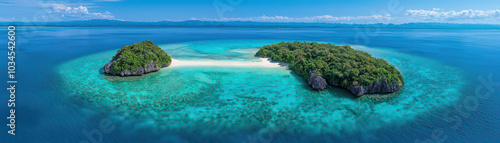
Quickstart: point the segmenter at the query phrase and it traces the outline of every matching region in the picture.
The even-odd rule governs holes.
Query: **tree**
[[[151,41],[147,40],[142,42],[136,43],[122,47],[121,49],[117,51],[116,55],[112,58],[114,62],[113,66],[111,67],[115,72],[119,73],[124,70],[129,70],[134,74],[139,67],[143,68],[147,63],[154,62],[157,67],[164,65],[169,65],[172,61],[170,56],[158,46],[154,44]]]

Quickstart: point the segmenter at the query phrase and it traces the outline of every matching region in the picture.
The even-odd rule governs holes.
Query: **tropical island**
[[[236,66],[275,67],[279,67],[285,64],[293,71],[304,79],[314,90],[322,90],[326,89],[328,85],[345,88],[355,95],[360,96],[364,94],[383,93],[389,93],[397,91],[404,85],[403,77],[399,71],[385,60],[372,57],[371,55],[363,51],[355,50],[348,45],[342,46],[338,46],[331,44],[312,42],[284,42],[268,45],[260,48],[256,55],[260,57],[263,62],[242,62],[220,61],[181,61],[173,59],[164,51],[158,46],[149,41],[145,41],[125,46],[118,50],[112,60],[104,66],[104,73],[112,75],[127,76],[139,76],[148,73],[157,71],[164,67],[173,66]],[[268,60],[281,63],[279,64],[270,63]],[[175,60],[175,64],[171,63]]]
[[[392,65],[388,64],[384,59],[378,59],[365,52],[352,49],[349,45],[341,46],[336,46],[332,44],[319,43],[315,42],[299,42],[297,41],[292,43],[288,42],[283,42],[262,47],[255,55],[268,58],[273,61],[280,62],[290,63],[289,68],[304,79],[310,84],[313,89],[320,90],[326,89],[327,85],[345,88],[355,95],[360,96],[364,94],[383,93],[389,93],[397,91],[404,85],[403,77],[399,71]]]
[[[104,65],[104,73],[112,75],[127,76],[139,76],[147,73],[159,71],[162,68],[167,67],[171,64],[172,60],[170,56],[158,46],[154,44],[151,41],[147,40],[142,42],[136,43],[130,45],[124,46],[118,51],[111,61]]]

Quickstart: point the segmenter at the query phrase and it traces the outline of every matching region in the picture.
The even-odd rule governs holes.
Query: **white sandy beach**
[[[232,61],[214,61],[216,60],[207,61],[183,60],[172,59],[172,64],[168,67],[172,67],[193,66],[205,66],[226,67],[287,67],[289,63],[272,62],[267,59],[269,58],[261,58],[260,57],[261,61],[255,62]]]

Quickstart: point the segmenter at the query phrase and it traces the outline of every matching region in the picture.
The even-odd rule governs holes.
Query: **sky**
[[[315,22],[338,23],[394,23],[427,22],[460,23],[473,23],[500,24],[500,0],[494,0],[369,0],[148,0],[33,0],[0,0],[0,21],[44,22],[101,19],[132,21],[144,21],[149,22],[169,20],[174,21],[194,20],[213,21],[245,21],[268,22]]]

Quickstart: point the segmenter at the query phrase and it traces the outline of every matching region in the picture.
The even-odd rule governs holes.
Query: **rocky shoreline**
[[[348,90],[353,94],[359,97],[365,94],[389,93],[391,93],[397,91],[401,88],[398,83],[390,84],[390,86],[387,80],[388,79],[382,79],[380,83],[376,81],[374,82],[369,86],[354,86],[349,88]],[[316,75],[317,71],[315,70],[310,72],[309,73],[309,74],[307,82],[313,89],[321,91],[327,88],[328,83],[325,79],[321,77]]]
[[[388,84],[387,79],[383,79],[380,83],[376,81],[371,84],[371,85],[367,87],[363,86],[354,86],[349,88],[349,90],[352,93],[357,96],[361,96],[364,94],[368,94],[387,93],[391,93],[397,91],[401,88],[398,83],[390,84],[389,86],[389,82]]]
[[[319,91],[326,89],[327,85],[327,83],[325,79],[321,77],[316,75],[317,73],[317,71],[315,70],[310,72],[309,71],[309,76],[307,81],[309,85],[311,85],[312,88],[316,90],[321,90]]]
[[[140,76],[144,74],[158,71],[162,68],[170,66],[166,64],[159,66],[152,61],[151,62],[144,65],[144,67],[139,67],[135,70],[137,71],[133,73],[132,72],[128,70],[124,70],[119,73],[111,69],[111,68],[116,61],[115,59],[114,61],[108,62],[104,67],[104,73],[112,75],[127,76]]]

